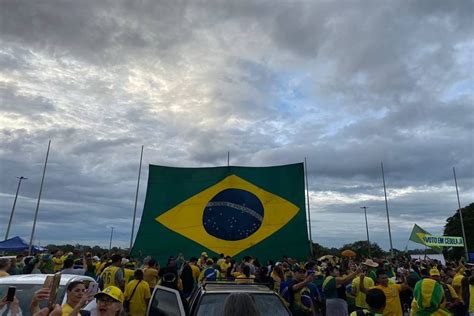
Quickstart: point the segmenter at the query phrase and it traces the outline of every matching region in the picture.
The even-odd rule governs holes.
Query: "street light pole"
[[[466,260],[469,261],[469,254],[468,250],[467,241],[464,228],[463,216],[462,215],[461,205],[460,201],[458,188],[456,175],[455,168],[454,166],[453,168],[453,172],[455,183],[457,196],[458,206],[458,211],[460,218],[462,233],[464,242],[464,246],[465,250]]]
[[[12,221],[16,204],[19,191],[21,183],[22,180],[26,180],[29,179],[22,176],[16,178],[20,179],[19,180],[13,205],[9,221],[5,237],[5,241],[6,240],[8,239]]]
[[[110,243],[109,244],[109,252],[111,251],[112,245],[112,241],[113,237],[114,227],[111,227]]]
[[[386,210],[388,229],[390,245],[390,250],[391,256],[393,259],[393,247],[391,231],[390,221],[388,205],[387,197],[385,180],[384,173],[383,163],[382,161],[381,166],[382,174],[384,191],[385,201]]]
[[[368,249],[368,253],[370,259],[371,257],[371,248],[369,234],[368,223],[367,216],[367,212],[366,212],[368,207],[364,206],[359,208],[364,209],[365,218],[366,228],[367,235]]]

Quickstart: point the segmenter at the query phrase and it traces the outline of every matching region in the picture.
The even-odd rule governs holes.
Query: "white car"
[[[30,314],[30,304],[35,292],[43,287],[47,274],[29,274],[27,275],[15,275],[0,278],[0,298],[4,297],[7,293],[9,287],[13,286],[16,287],[16,291],[15,295],[20,302],[20,307],[24,316]],[[66,289],[68,284],[73,281],[84,281],[85,283],[96,282],[93,278],[86,276],[63,274],[61,277],[56,303],[61,305],[65,303],[67,299],[66,294]],[[46,302],[41,302],[40,307],[46,307]]]

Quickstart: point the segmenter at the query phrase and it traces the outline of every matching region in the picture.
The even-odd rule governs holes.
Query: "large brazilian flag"
[[[278,259],[285,255],[303,260],[308,255],[309,249],[306,221],[304,186],[304,171],[302,163],[288,165],[267,167],[246,167],[180,168],[150,165],[146,199],[140,226],[131,255],[139,257],[150,255],[160,260],[183,253],[186,258],[197,256],[204,250],[211,256],[222,253],[233,256],[251,255],[261,260]]]

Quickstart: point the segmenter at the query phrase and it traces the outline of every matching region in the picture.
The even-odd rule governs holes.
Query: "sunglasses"
[[[106,302],[104,303],[110,304],[118,301],[116,301],[116,300],[108,296],[104,296],[106,295],[98,297],[97,296],[96,301],[97,303],[102,302]]]

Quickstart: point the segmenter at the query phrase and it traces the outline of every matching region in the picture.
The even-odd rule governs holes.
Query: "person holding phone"
[[[89,301],[93,299],[93,297],[90,292],[86,290],[85,284],[81,281],[72,281],[67,287],[67,299],[66,303],[62,305],[62,316],[76,316],[84,305]],[[91,285],[88,286],[92,289]]]
[[[11,293],[8,294],[0,300],[0,315],[13,316],[22,316],[22,312],[20,306],[19,301],[14,295],[14,291],[12,297]]]

